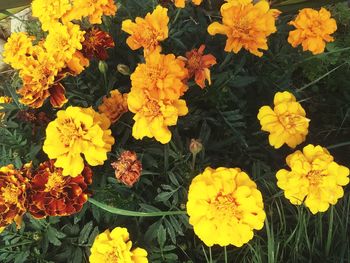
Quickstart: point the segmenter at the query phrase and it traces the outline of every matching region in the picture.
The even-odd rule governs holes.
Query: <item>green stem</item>
[[[196,158],[197,154],[193,154],[192,157],[192,162],[191,167],[193,173],[195,168]]]
[[[18,247],[24,245],[31,244],[34,242],[32,241],[24,241],[24,242],[8,245],[4,245],[6,246],[1,247],[1,250],[4,250],[9,248]]]
[[[209,247],[209,262],[212,263],[213,262],[212,258],[212,254],[211,247]]]
[[[174,25],[177,20],[181,12],[181,10],[179,7],[178,9],[175,16],[173,23]]]
[[[348,142],[344,142],[342,143],[336,144],[329,146],[325,147],[328,149],[333,149],[346,146],[350,145],[350,141]]]
[[[141,212],[126,210],[113,207],[100,202],[92,198],[89,198],[89,202],[94,205],[100,208],[113,214],[121,215],[123,216],[144,217],[156,217],[174,215],[184,215],[188,213],[185,211],[180,210],[174,211],[169,211],[149,212]]]
[[[228,263],[227,248],[226,245],[225,247],[224,245],[224,253],[225,259],[225,263]]]
[[[333,229],[334,213],[334,207],[332,206],[330,207],[329,224],[328,232],[327,236],[326,249],[325,253],[328,258],[332,241]]]

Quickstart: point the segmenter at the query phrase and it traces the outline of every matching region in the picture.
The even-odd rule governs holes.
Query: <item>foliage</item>
[[[293,18],[294,12],[281,15],[278,24],[278,31],[269,38],[269,49],[261,59],[243,51],[236,55],[223,51],[224,40],[221,36],[210,37],[205,28],[218,14],[214,1],[211,9],[206,7],[212,2],[207,0],[201,7],[188,6],[180,11],[169,4],[170,30],[169,38],[163,43],[163,52],[180,55],[205,43],[206,51],[217,58],[218,64],[212,68],[212,85],[202,91],[193,81],[185,97],[190,111],[188,115],[180,118],[177,125],[171,128],[173,138],[169,144],[163,145],[152,139],[136,140],[131,137],[131,128],[134,122],[130,113],[124,115],[112,128],[116,142],[105,165],[94,168],[92,191],[94,199],[116,208],[141,212],[180,211],[185,209],[188,188],[192,178],[207,167],[240,167],[250,175],[263,193],[265,209],[267,216],[264,229],[257,232],[252,241],[241,248],[227,247],[229,262],[350,262],[350,198],[349,187],[345,188],[345,196],[327,212],[314,216],[303,206],[297,207],[290,204],[276,185],[275,172],[284,167],[285,157],[293,151],[286,147],[276,150],[269,146],[266,134],[261,131],[256,116],[261,105],[270,105],[276,91],[291,91],[303,105],[311,122],[307,143],[321,144],[329,149],[339,163],[349,167],[350,141],[350,10],[345,2],[329,7],[338,24],[335,42],[327,45],[327,52],[316,56],[292,48],[286,41],[290,27],[286,23]],[[150,262],[224,262],[224,249],[215,246],[210,250],[195,236],[185,214],[155,217],[128,217],[107,212],[88,202],[81,212],[73,216],[35,220],[28,216],[24,218],[23,227],[17,231],[13,225],[1,233],[0,250],[0,262],[88,262],[89,250],[96,235],[107,228],[111,229],[117,226],[127,227],[135,244],[148,250]],[[105,18],[101,28],[111,33],[116,43],[116,48],[110,50],[106,75],[98,70],[98,61],[93,61],[88,69],[78,77],[67,78],[64,82],[70,105],[87,107],[91,105],[96,109],[103,97],[117,87],[122,93],[130,90],[130,78],[117,71],[117,65],[126,64],[132,72],[143,59],[142,51],[132,51],[125,43],[127,35],[121,31],[121,21],[144,15],[155,7],[157,1],[120,0],[118,14],[113,18]],[[1,85],[0,92],[12,97],[15,102],[4,106],[6,117],[0,126],[0,166],[14,162],[16,168],[29,161],[37,164],[47,158],[41,149],[45,135],[45,126],[21,120],[18,114],[25,109],[18,101],[15,91],[20,85],[18,76],[12,74]],[[117,181],[110,163],[115,160],[124,149],[136,151],[142,163],[143,169],[140,181],[132,188],[128,188]],[[189,143],[192,138],[199,139],[204,147],[194,161],[189,150]],[[51,121],[57,112],[48,103],[34,114],[43,110]],[[37,21],[29,22],[29,32],[37,32]]]

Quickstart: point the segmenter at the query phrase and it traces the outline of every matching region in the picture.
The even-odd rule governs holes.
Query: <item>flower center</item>
[[[146,104],[145,111],[145,116],[152,117],[158,116],[160,113],[160,107],[157,101],[155,100],[150,99]]]
[[[19,189],[13,185],[7,185],[7,186],[1,189],[2,195],[5,202],[6,203],[13,204],[17,204],[18,202],[18,197],[21,193],[20,189]]]
[[[312,186],[317,186],[321,181],[323,176],[323,172],[325,172],[322,170],[311,170],[306,176],[309,181],[309,184]]]
[[[291,114],[287,113],[278,117],[278,118],[280,122],[287,131],[291,133],[295,133],[296,132],[295,129],[299,126],[303,126],[307,121],[308,123],[308,119],[302,116],[295,114]]]
[[[48,175],[48,180],[46,184],[45,185],[45,191],[49,192],[50,191],[54,189],[58,189],[64,184],[64,180],[62,175],[56,172],[52,172],[54,173],[50,173],[49,177]]]
[[[220,215],[221,218],[226,218],[224,219],[232,220],[232,218],[236,218],[239,220],[242,216],[240,212],[239,212],[237,208],[239,205],[236,201],[236,199],[231,195],[224,195],[220,192],[216,197],[211,203],[211,210],[214,216]]]
[[[195,53],[193,53],[189,59],[188,62],[189,67],[190,71],[195,71],[201,68],[201,58],[202,58],[201,54]]]
[[[69,147],[71,145],[77,140],[81,139],[84,135],[86,133],[84,124],[82,123],[81,122],[80,127],[76,125],[72,119],[65,119],[57,128],[59,132],[59,137],[61,141],[65,146],[65,147]]]

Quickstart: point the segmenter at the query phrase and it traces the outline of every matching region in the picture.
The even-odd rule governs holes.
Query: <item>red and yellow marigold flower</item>
[[[256,184],[252,181],[246,173],[237,168],[225,168],[223,167],[215,169],[208,167],[205,171],[194,178],[190,186],[188,196],[187,209],[190,224],[193,225],[194,231],[199,238],[208,246],[212,246],[216,244],[222,246],[233,245],[239,247],[251,240],[254,234],[253,229],[259,230],[262,229],[266,215],[263,208],[263,202],[261,193],[257,188]]]
[[[91,108],[83,108],[70,106],[66,110],[62,110],[57,113],[57,118],[48,124],[46,131],[46,138],[43,147],[44,152],[48,155],[50,159],[56,159],[55,166],[63,168],[62,173],[65,176],[70,176],[75,177],[82,173],[84,166],[84,161],[81,155],[83,154],[87,163],[93,166],[102,165],[107,158],[107,154],[114,143],[114,139],[111,135],[111,130],[109,129],[110,123],[109,119],[104,115],[96,112]]]
[[[146,18],[137,17],[134,23],[130,19],[123,21],[122,26],[122,30],[131,35],[126,40],[128,45],[132,50],[136,50],[143,47],[146,54],[153,51],[159,47],[159,42],[160,42],[168,38],[168,28],[169,18],[167,14],[168,9],[158,5],[155,10],[151,13],[147,13]]]
[[[295,95],[285,91],[286,92],[276,92],[274,99],[274,106],[273,110],[270,106],[265,106],[261,107],[257,116],[262,127],[261,129],[270,133],[269,140],[270,145],[276,148],[280,148],[283,144],[287,144],[289,147],[294,148],[301,143],[305,141],[308,130],[310,120],[306,118],[306,114],[300,103],[296,101]]]
[[[26,197],[27,179],[23,175],[21,170],[16,170],[13,165],[9,165],[0,168],[0,228],[5,227],[11,223],[16,222],[18,228],[20,225],[22,216],[26,211]]]
[[[116,89],[117,90],[112,90],[110,93],[110,97],[104,97],[103,100],[102,104],[98,107],[99,112],[104,114],[108,117],[112,124],[117,122],[122,115],[128,111],[127,98],[127,94],[122,94]]]
[[[166,55],[162,54],[158,51],[153,51],[145,57],[145,63],[138,65],[131,77],[132,91],[138,92],[147,90],[148,95],[155,99],[170,99],[172,100],[177,99],[184,94],[188,87],[185,81],[188,77],[188,71],[185,66],[185,64],[180,58],[176,58],[175,55],[171,54]]]
[[[91,60],[91,59],[96,58],[100,60],[106,60],[108,57],[107,49],[112,48],[115,46],[114,40],[113,39],[108,33],[101,30],[95,27],[89,30],[88,30],[84,36],[85,40],[82,44],[83,48],[82,49],[84,56]]]
[[[90,263],[94,263],[109,262],[114,263],[114,262],[137,263],[148,263],[147,255],[147,251],[141,248],[136,248],[131,250],[132,245],[132,241],[129,240],[129,234],[127,228],[116,227],[110,232],[108,229],[96,237],[94,242],[91,248],[91,254],[89,258]]]
[[[300,10],[298,16],[292,21],[289,24],[297,28],[289,33],[288,41],[294,48],[301,44],[304,51],[310,50],[314,55],[317,54],[323,53],[325,49],[326,43],[334,41],[334,38],[331,36],[337,29],[336,19],[331,18],[331,13],[323,7],[319,11],[309,8],[305,8]]]
[[[284,192],[285,197],[293,204],[300,205],[303,203],[308,207],[313,214],[320,212],[324,212],[332,205],[336,204],[339,198],[343,197],[344,193],[343,187],[349,183],[349,170],[347,167],[337,164],[330,153],[324,148],[318,145],[316,146],[310,144],[303,148],[303,151],[297,151],[289,155],[286,159],[287,164],[290,168],[290,170],[282,169],[278,171],[276,175],[277,179],[277,184]]]
[[[88,198],[88,186],[92,181],[92,172],[89,166],[85,165],[83,171],[77,177],[63,176],[61,168],[54,167],[55,161],[51,160],[40,164],[40,165],[36,170],[31,172],[30,188],[28,190],[28,210],[31,215],[36,218],[43,218],[47,216],[66,216],[74,214],[80,211]]]
[[[138,159],[136,153],[132,151],[123,151],[117,161],[112,163],[112,166],[115,170],[115,177],[121,182],[130,187],[132,187],[139,179],[141,175],[142,168],[142,164],[141,163]]]
[[[250,1],[239,1],[233,0],[223,4],[220,10],[222,17],[222,24],[215,22],[208,26],[208,31],[210,35],[221,34],[228,36],[225,48],[225,51],[237,53],[243,48],[255,55],[260,57],[264,54],[260,50],[268,50],[267,37],[276,31],[275,20],[279,13],[276,9],[270,9],[268,2],[263,0],[255,4]]]
[[[206,84],[205,85],[205,80],[207,80],[210,86],[211,84],[210,70],[209,68],[214,65],[216,64],[216,59],[212,54],[208,54],[204,55],[203,53],[205,48],[205,45],[201,45],[199,49],[194,49],[189,52],[186,53],[186,58],[183,58],[186,63],[186,68],[188,69],[189,75],[188,77],[190,78],[194,77],[196,84],[200,86],[203,90],[205,88]]]

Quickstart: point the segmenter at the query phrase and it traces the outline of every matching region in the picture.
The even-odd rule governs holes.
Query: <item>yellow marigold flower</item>
[[[190,224],[194,226],[194,232],[208,247],[217,244],[221,246],[233,245],[239,247],[248,242],[254,237],[253,229],[261,230],[266,216],[263,207],[263,202],[261,193],[257,188],[256,184],[252,181],[246,173],[237,168],[226,168],[222,167],[215,169],[208,167],[205,171],[194,178],[190,186],[188,195],[187,210]]]
[[[0,96],[0,104],[8,104],[12,102],[12,98],[10,97],[4,96]],[[0,121],[2,120],[5,115],[5,114],[6,113],[2,112],[1,111],[3,108],[4,107],[0,106]]]
[[[31,55],[33,47],[32,42],[34,38],[27,35],[27,33],[21,32],[17,33],[12,33],[11,35],[4,46],[3,59],[4,62],[9,64],[15,69],[20,69],[24,68],[27,62],[27,58]]]
[[[69,22],[65,25],[58,23],[51,26],[49,33],[44,43],[44,46],[48,53],[52,55],[59,64],[58,67],[64,68],[65,63],[71,60],[75,52],[82,49],[82,43],[84,40],[84,36],[85,32],[80,30],[80,26]]]
[[[144,137],[154,138],[158,141],[164,144],[168,143],[171,139],[171,133],[167,126],[176,125],[178,116],[183,116],[188,113],[188,109],[184,100],[157,100],[147,95],[143,92],[133,89],[128,95],[128,104],[129,110],[136,114],[133,118],[135,121],[132,131],[133,138],[140,139]]]
[[[104,113],[109,119],[112,123],[113,123],[117,122],[120,117],[126,112],[128,111],[127,98],[127,94],[122,94],[117,90],[112,90],[110,93],[111,96],[109,98],[105,97],[103,98],[103,102],[98,108],[100,113]]]
[[[32,5],[32,10],[33,16],[38,18],[42,24],[42,28],[44,31],[48,31],[51,27],[52,26],[58,23],[60,19],[65,13],[71,9],[71,7],[70,0],[33,0]]]
[[[89,258],[90,263],[97,263],[108,262],[113,263],[117,262],[130,263],[148,263],[147,255],[147,251],[141,248],[136,248],[131,250],[132,245],[132,241],[129,240],[129,234],[127,228],[115,227],[111,233],[108,229],[96,237],[94,242],[91,248],[91,254]]]
[[[122,26],[122,30],[131,35],[128,37],[126,42],[131,49],[135,50],[143,47],[146,53],[150,51],[154,51],[159,46],[159,42],[164,40],[168,38],[168,28],[169,18],[167,14],[168,9],[158,5],[155,10],[151,13],[147,13],[146,18],[137,17],[134,23],[130,19],[123,21]]]
[[[301,44],[304,51],[310,50],[314,55],[319,54],[324,52],[326,44],[326,42],[331,42],[335,39],[329,35],[333,34],[337,29],[336,19],[331,18],[331,13],[323,7],[319,11],[309,8],[304,9],[300,10],[298,16],[292,21],[288,24],[295,26],[293,27],[297,28],[289,33],[288,41],[294,48]]]
[[[157,99],[170,99],[172,100],[177,99],[184,94],[188,87],[184,82],[188,75],[188,71],[185,67],[185,62],[171,54],[165,55],[161,54],[156,50],[145,57],[145,63],[139,64],[131,76],[132,88],[134,90],[153,90],[155,89],[156,93],[149,94]]]
[[[268,1],[260,1],[256,4],[246,1],[233,1],[223,4],[221,8],[222,24],[215,22],[208,26],[208,31],[210,35],[223,34],[227,36],[227,40],[225,48],[225,51],[237,53],[243,48],[255,55],[260,57],[264,54],[260,50],[268,50],[267,37],[277,31],[275,24],[276,17],[279,13],[279,11],[274,9],[270,9]]]
[[[83,171],[84,167],[84,161],[81,154],[84,154],[85,160],[92,166],[102,165],[107,158],[107,154],[114,143],[114,139],[111,135],[110,122],[105,115],[97,113],[91,108],[83,108],[70,106],[66,110],[62,110],[57,113],[57,118],[48,124],[46,131],[46,138],[43,147],[44,152],[48,155],[50,159],[57,159],[55,165],[57,167],[63,168],[63,175],[75,177]]]
[[[333,158],[327,150],[320,146],[315,146],[310,144],[303,148],[303,151],[297,151],[287,157],[286,161],[291,171],[284,169],[279,170],[276,175],[277,179],[277,184],[284,192],[286,198],[289,199],[292,204],[299,205],[303,203],[308,207],[313,214],[326,211],[330,205],[336,204],[338,199],[344,196],[344,192],[342,186],[349,184],[349,169],[334,162]]]
[[[297,101],[294,95],[286,91],[284,92],[276,92],[274,99],[274,109],[268,106],[261,107],[257,116],[262,127],[261,129],[270,133],[269,138],[269,143],[277,149],[281,147],[285,142],[289,147],[294,148],[301,143],[304,142],[308,133],[309,121],[306,117],[305,111]]]
[[[174,3],[176,7],[180,8],[184,8],[185,6],[185,0],[172,0]],[[192,3],[196,5],[200,5],[202,2],[202,0],[192,0]]]
[[[73,4],[72,9],[68,11],[62,19],[64,23],[65,22],[75,20],[80,20],[84,17],[88,17],[90,24],[102,24],[102,16],[105,15],[109,16],[114,15],[117,11],[117,7],[113,0],[73,0],[72,2]]]

